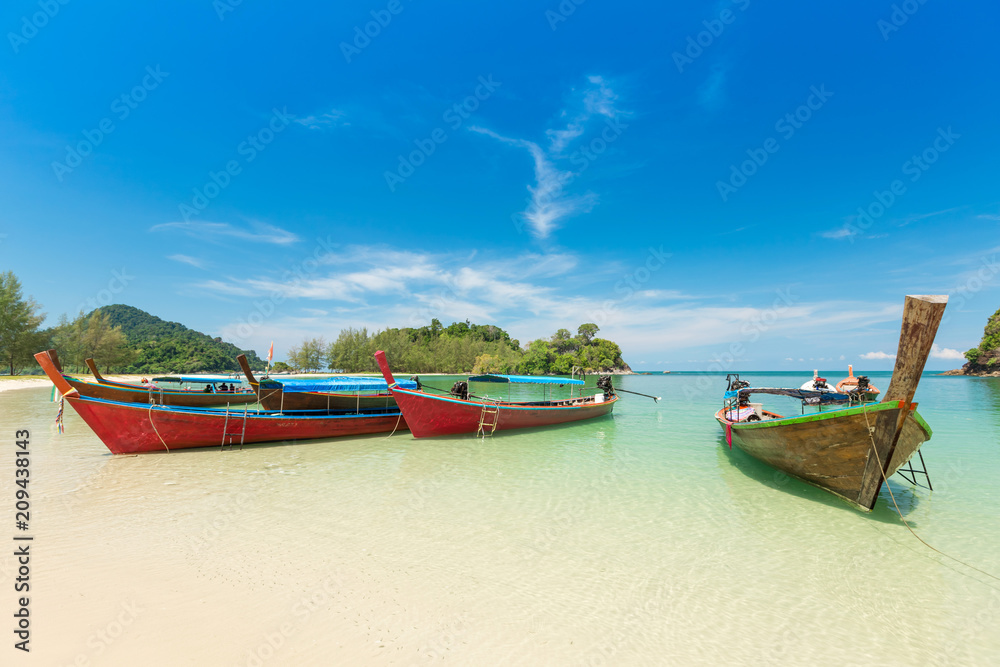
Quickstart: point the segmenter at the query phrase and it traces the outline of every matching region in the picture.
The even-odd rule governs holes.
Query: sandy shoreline
[[[18,389],[44,387],[52,385],[48,378],[43,376],[5,376],[0,379],[0,393]],[[144,376],[138,375],[109,375],[104,377],[109,380],[121,382],[127,382],[139,384],[141,380]],[[96,381],[92,375],[72,375],[80,379],[94,382]]]

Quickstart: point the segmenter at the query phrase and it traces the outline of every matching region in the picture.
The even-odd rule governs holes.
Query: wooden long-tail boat
[[[296,387],[294,381],[276,380],[268,378],[256,378],[245,356],[241,354],[236,358],[248,383],[257,396],[260,403],[266,410],[293,411],[302,410],[325,411],[358,411],[376,409],[395,409],[396,402],[384,383],[380,380],[370,383],[375,389],[363,394],[361,389],[352,393],[344,391],[302,391],[301,386]]]
[[[418,438],[469,433],[491,435],[497,431],[547,426],[598,417],[611,413],[618,398],[609,379],[599,384],[603,391],[595,395],[574,397],[569,399],[522,402],[507,401],[469,396],[467,383],[457,382],[450,395],[435,395],[420,389],[406,389],[399,386],[394,379],[383,351],[378,351],[375,355],[384,377],[413,435]],[[488,375],[470,377],[469,382],[486,382],[575,385],[582,386],[584,381],[552,377]]]
[[[870,384],[866,376],[855,377],[853,373],[853,365],[849,365],[849,376],[836,384],[836,391],[840,393],[847,393],[858,390],[860,386],[872,400],[880,394],[880,390],[875,386]]]
[[[97,382],[91,382],[63,373],[56,350],[50,349],[44,353],[52,362],[54,370],[61,375],[68,384],[78,391],[81,396],[124,403],[152,404],[191,407],[202,407],[251,404],[257,401],[256,395],[249,391],[217,392],[215,386],[221,378],[210,377],[198,380],[203,381],[212,389],[208,393],[202,390],[168,389],[154,382],[144,385],[119,382],[106,379],[102,376],[93,359],[85,360]]]
[[[60,394],[90,427],[113,454],[121,454],[174,450],[200,447],[284,441],[290,443],[304,440],[381,433],[405,428],[399,409],[335,414],[296,413],[250,410],[248,405],[235,409],[228,406],[226,410],[119,402],[82,395],[57,368],[55,359],[47,352],[40,352],[34,356]]]
[[[873,509],[884,481],[911,459],[932,435],[931,429],[918,413],[913,399],[947,302],[947,296],[907,296],[895,366],[889,387],[881,402],[786,418],[748,401],[752,391],[743,381],[730,386],[724,407],[714,416],[725,431],[728,444],[735,445],[750,455],[784,472],[832,493],[859,509],[869,511]]]

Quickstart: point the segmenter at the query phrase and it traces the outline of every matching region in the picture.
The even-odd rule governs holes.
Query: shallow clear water
[[[0,497],[6,498],[6,541],[13,537],[13,430],[32,430],[32,660],[37,664],[374,664],[733,664],[985,664],[1000,661],[1000,584],[924,548],[901,524],[885,489],[874,513],[862,515],[831,495],[787,477],[727,446],[713,417],[726,383],[721,375],[674,374],[614,378],[622,388],[663,396],[661,403],[625,394],[611,417],[539,431],[506,433],[482,441],[470,436],[415,440],[409,434],[330,440],[291,446],[258,445],[235,451],[202,450],[114,458],[68,407],[65,435],[56,435],[48,388],[0,393],[0,428],[8,454],[0,465]],[[926,375],[917,394],[921,413],[936,431],[923,450],[935,490],[917,489],[895,476],[890,487],[912,527],[930,544],[975,566],[1000,575],[1000,461],[1000,381]],[[13,611],[14,558],[0,559],[1,608]],[[798,386],[806,374],[747,374],[755,385]],[[765,403],[779,412],[798,413],[799,403],[778,397]],[[874,384],[886,389],[889,374],[871,373]],[[426,379],[435,386],[449,388],[454,378]]]

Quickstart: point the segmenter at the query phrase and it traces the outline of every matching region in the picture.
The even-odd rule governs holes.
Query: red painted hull
[[[71,376],[63,375],[66,382],[79,392],[81,396],[126,403],[169,405],[187,407],[202,407],[251,404],[257,402],[256,394],[251,391],[210,393],[191,390],[171,390],[158,388],[151,390],[147,387],[105,380],[99,383],[87,382]]]
[[[401,410],[412,433],[416,438],[469,433],[477,433],[482,415],[484,403],[478,401],[431,395],[421,391],[392,388],[397,404]],[[610,414],[617,399],[617,395],[602,403],[596,403],[588,397],[589,403],[555,402],[544,405],[502,402],[496,406],[498,410],[496,431],[548,426],[593,418]],[[495,406],[489,403],[491,409]]]
[[[243,410],[231,410],[227,419],[226,411],[174,408],[159,406],[142,406],[67,396],[67,400],[113,454],[123,454],[183,449],[245,443],[280,442],[293,443],[302,440],[350,436],[406,430],[406,424],[399,413],[307,416],[248,411],[244,427]]]

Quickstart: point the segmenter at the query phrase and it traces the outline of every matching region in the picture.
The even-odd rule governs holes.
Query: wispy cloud
[[[952,360],[960,360],[964,361],[965,357],[963,353],[955,349],[941,347],[935,342],[932,347],[931,356],[933,358]]]
[[[849,224],[848,224],[838,229],[830,230],[823,232],[819,235],[825,238],[839,240],[853,238],[858,232]]]
[[[882,351],[872,352],[861,354],[860,358],[867,360],[896,360],[896,355],[888,354]]]
[[[301,118],[296,118],[295,122],[300,124],[312,130],[322,130],[337,127],[347,126],[351,124],[345,120],[346,112],[336,109],[331,109],[330,111],[316,115],[311,115]]]
[[[592,193],[574,195],[566,191],[578,173],[558,168],[557,162],[566,159],[565,152],[574,141],[583,135],[591,120],[598,117],[613,119],[628,113],[616,108],[618,96],[602,76],[589,76],[587,85],[582,92],[574,91],[579,97],[574,110],[562,110],[560,117],[566,119],[564,127],[546,130],[550,145],[546,148],[533,141],[507,137],[481,126],[470,126],[469,130],[495,139],[503,143],[526,150],[533,160],[535,183],[528,186],[530,196],[528,205],[522,214],[536,237],[544,240],[567,218],[591,211],[597,202],[597,196]]]
[[[708,77],[697,89],[697,95],[699,104],[708,111],[717,111],[725,105],[726,99],[725,85],[727,80],[727,68],[720,64],[714,67],[711,73]]]
[[[183,263],[201,269],[207,268],[204,261],[187,255],[179,254],[175,254],[167,257],[167,258],[177,262]]]
[[[561,156],[569,144],[584,133],[588,122],[595,116],[603,116],[609,118],[613,118],[622,112],[615,107],[618,96],[602,76],[589,76],[588,81],[589,85],[585,88],[582,97],[582,106],[575,113],[567,110],[562,111],[561,117],[569,119],[563,129],[550,129],[545,132],[550,140],[549,153],[556,156]]]
[[[291,232],[269,224],[253,222],[250,229],[237,227],[228,223],[190,221],[186,222],[170,222],[151,226],[150,231],[165,231],[176,230],[201,239],[210,238],[227,237],[254,242],[282,245],[288,245],[299,241],[299,237]]]

